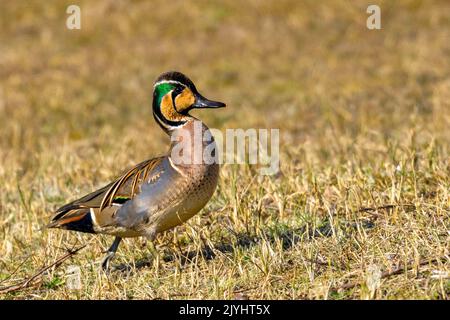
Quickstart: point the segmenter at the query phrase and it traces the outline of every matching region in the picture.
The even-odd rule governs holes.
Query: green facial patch
[[[155,93],[157,104],[158,105],[162,104],[161,103],[162,98],[168,93],[176,87],[173,84],[169,83],[162,83],[162,84],[157,85],[154,91]]]

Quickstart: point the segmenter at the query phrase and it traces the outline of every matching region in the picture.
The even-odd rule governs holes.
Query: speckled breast
[[[167,209],[162,211],[154,221],[155,232],[159,232],[167,230],[180,224],[186,221],[197,213],[205,206],[212,196],[216,188],[219,174],[219,164],[212,164],[210,165],[203,165],[191,166],[187,172],[187,176],[183,179],[178,180],[174,188],[174,202]]]

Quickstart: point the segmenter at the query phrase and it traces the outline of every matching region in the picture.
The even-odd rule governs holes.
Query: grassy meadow
[[[450,3],[446,1],[377,1],[381,8],[382,30],[366,29],[367,7],[373,1],[206,1],[101,1],[75,1],[81,9],[81,30],[66,29],[66,9],[73,1],[1,1],[0,15],[0,289],[25,280],[66,253],[68,249],[87,244],[85,248],[59,266],[50,268],[25,288],[0,295],[0,299],[448,299],[450,295]],[[118,269],[106,275],[98,266],[113,237],[43,229],[56,208],[104,185],[135,163],[167,152],[170,142],[151,117],[152,83],[158,75],[168,70],[179,70],[190,77],[205,96],[228,103],[226,109],[195,111],[195,115],[214,128],[280,128],[280,174],[262,177],[251,165],[222,165],[220,183],[209,204],[186,224],[159,236],[155,243],[158,255],[152,256],[149,244],[140,238],[123,241],[113,262]],[[71,266],[81,267],[81,289],[73,290],[66,283]]]

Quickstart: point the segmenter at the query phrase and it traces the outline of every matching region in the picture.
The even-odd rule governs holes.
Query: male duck
[[[169,151],[166,155],[141,162],[108,185],[58,209],[48,225],[51,228],[59,228],[81,232],[114,235],[115,239],[102,262],[102,268],[106,270],[119,245],[122,238],[143,236],[152,241],[157,234],[181,224],[199,212],[206,204],[213,194],[218,182],[219,168],[218,162],[191,161],[195,158],[203,159],[199,153],[203,153],[205,147],[215,143],[211,135],[209,142],[200,142],[201,148],[195,147],[194,127],[199,125],[203,134],[208,131],[207,126],[189,114],[192,108],[216,108],[225,107],[225,103],[208,100],[199,93],[191,80],[180,72],[167,72],[159,76],[154,84],[153,95],[153,116],[162,129],[171,137],[187,135],[187,141],[192,140],[181,152],[189,161],[175,161],[171,153],[176,143],[172,143]]]

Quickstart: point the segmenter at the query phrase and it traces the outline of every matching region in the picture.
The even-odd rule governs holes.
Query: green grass
[[[2,4],[0,21],[0,286],[12,285],[60,257],[70,248],[87,243],[87,247],[61,266],[46,272],[37,286],[0,297],[6,299],[204,299],[248,297],[254,299],[448,299],[450,283],[449,239],[450,141],[450,25],[448,1],[381,1],[382,31],[370,31],[365,28],[367,1],[308,1],[251,1],[247,2],[173,1],[169,7],[165,1],[80,1],[83,28],[78,32],[65,29],[65,10],[70,1],[21,1]],[[219,188],[204,210],[184,225],[157,237],[158,258],[154,259],[143,239],[125,239],[113,263],[123,268],[108,275],[99,271],[99,262],[113,238],[52,230],[41,230],[57,207],[104,185],[129,166],[167,151],[169,142],[151,117],[152,82],[161,72],[174,69],[187,73],[206,96],[228,103],[223,110],[195,112],[198,117],[214,128],[280,128],[281,174],[269,177],[259,177],[254,167],[233,165],[222,166]],[[64,281],[69,265],[81,266],[82,290],[68,290]],[[406,264],[411,270],[383,278],[373,290],[365,284],[379,271],[391,271]],[[337,289],[348,283],[362,284],[351,289]],[[447,257],[434,263],[419,262]],[[432,276],[438,270],[445,276]]]

